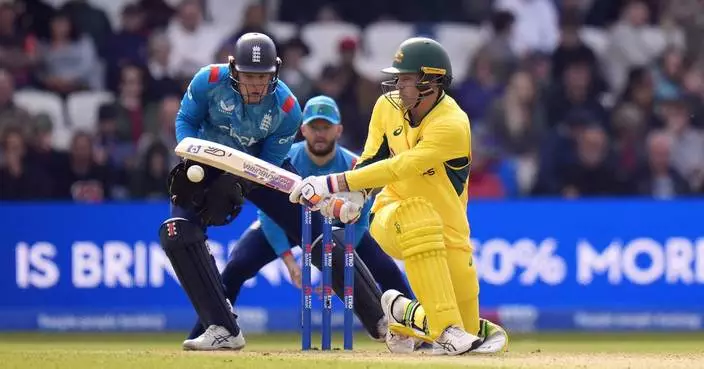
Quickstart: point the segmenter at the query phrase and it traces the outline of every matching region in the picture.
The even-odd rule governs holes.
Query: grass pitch
[[[300,352],[300,337],[288,334],[247,335],[247,348],[240,352],[184,352],[180,350],[181,334],[127,334],[9,333],[0,335],[0,369],[120,369],[124,368],[169,369],[217,369],[221,368],[274,369],[297,368],[315,369],[332,368],[350,369],[363,368],[387,368],[391,369],[416,367],[433,368],[594,368],[602,369],[623,368],[704,368],[704,333],[592,334],[588,333],[512,335],[508,353],[489,356],[469,355],[457,357],[435,357],[423,354],[393,355],[387,352],[383,344],[373,342],[361,335],[356,337],[354,353],[337,350],[329,352],[314,351],[307,353]],[[338,336],[333,344],[341,343]]]

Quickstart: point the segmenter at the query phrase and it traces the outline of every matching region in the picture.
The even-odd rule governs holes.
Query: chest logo
[[[221,100],[219,104],[219,107],[222,112],[226,113],[230,113],[235,109],[235,105],[234,103],[228,104],[225,101]]]
[[[260,123],[260,129],[264,131],[268,131],[270,129],[272,121],[272,116],[270,113],[266,113],[262,119]]]

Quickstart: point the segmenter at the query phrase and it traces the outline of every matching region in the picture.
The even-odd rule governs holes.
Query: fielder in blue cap
[[[341,116],[337,104],[332,98],[325,96],[317,96],[310,99],[304,107],[301,130],[304,140],[293,144],[288,153],[287,158],[302,178],[340,172],[353,168],[357,159],[357,155],[336,143],[343,131]],[[251,225],[238,241],[233,250],[228,264],[222,273],[222,278],[227,296],[234,306],[243,283],[253,277],[264,266],[280,257],[288,270],[292,283],[300,288],[301,284],[301,270],[291,251],[301,241],[289,239],[283,229],[262,212],[258,211],[258,221]],[[401,291],[407,296],[412,294],[402,273],[395,262],[385,253],[368,233],[369,215],[372,202],[370,199],[363,209],[360,217],[356,224],[355,234],[357,238],[355,248],[359,257],[366,265],[374,278],[381,286],[382,290],[395,289]],[[385,319],[377,321],[370,317],[361,316],[362,323],[371,337],[383,343],[387,327]],[[202,331],[202,325],[197,323],[191,333],[191,337],[197,337]],[[355,304],[374,306],[379,301],[359,301],[355,296]],[[362,295],[374,299],[381,298],[371,293]],[[355,290],[365,287],[355,282]],[[333,262],[333,274],[338,266]]]

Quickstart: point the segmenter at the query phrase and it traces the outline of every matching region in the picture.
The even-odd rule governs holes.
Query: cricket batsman
[[[301,131],[305,140],[291,145],[287,158],[301,176],[322,175],[346,170],[353,168],[358,156],[336,143],[343,129],[339,108],[332,98],[325,96],[317,96],[310,99],[304,107]],[[292,283],[301,288],[301,270],[291,251],[292,246],[300,244],[300,239],[291,243],[284,229],[276,224],[271,217],[258,210],[258,221],[251,225],[238,241],[221,276],[225,289],[225,295],[234,306],[244,282],[253,277],[264,266],[280,257],[289,271]],[[355,224],[355,248],[359,256],[368,267],[372,275],[384,290],[392,289],[400,291],[407,296],[411,294],[401,271],[391,258],[383,252],[368,232],[371,202],[366,202]],[[370,332],[370,336],[383,342],[387,332],[387,320],[377,321],[377,330]],[[193,339],[201,335],[205,330],[198,321],[187,339]],[[344,230],[336,229],[333,236],[340,245],[344,242]],[[320,247],[322,240],[322,235],[313,242],[314,248]],[[335,268],[334,273],[344,273],[343,268]],[[344,276],[339,274],[338,282],[343,282]],[[333,248],[335,253],[344,252],[339,248]]]
[[[209,166],[185,160],[173,168],[169,175],[168,185],[171,201],[170,217],[160,225],[159,234],[161,245],[174,270],[179,282],[193,306],[205,331],[200,336],[183,341],[183,349],[190,350],[242,349],[246,343],[224,290],[221,279],[206,243],[207,227],[226,225],[236,219],[246,198],[284,229],[290,240],[301,240],[301,208],[288,202],[286,194],[256,184]],[[277,55],[275,45],[271,38],[261,33],[245,33],[234,44],[234,55],[225,63],[205,66],[195,74],[184,96],[175,122],[177,142],[189,137],[196,137],[222,144],[249,154],[293,172],[295,168],[284,162],[301,123],[302,113],[297,100],[283,81],[279,80],[280,60]],[[378,335],[378,322],[386,320],[380,301],[381,292],[363,262],[355,255],[355,311],[366,329]],[[359,216],[363,204],[358,200],[327,206],[337,209],[338,218],[349,222]],[[338,296],[344,296],[343,283],[335,279],[335,268],[344,268],[344,252],[333,252],[333,288]],[[194,165],[200,165],[206,174],[197,181],[191,181],[186,173]],[[314,217],[311,235],[315,237],[323,232],[319,216],[317,222]],[[319,269],[322,260],[318,257],[312,260]],[[313,255],[321,255],[322,251],[320,247],[313,249]]]
[[[468,197],[468,182],[471,160],[471,136],[469,118],[446,92],[453,76],[449,56],[441,44],[429,38],[411,38],[402,43],[396,53],[391,67],[385,68],[382,72],[393,75],[393,79],[382,83],[383,93],[374,107],[364,151],[355,169],[336,174],[308,177],[293,189],[289,198],[291,202],[317,204],[336,197],[338,192],[358,192],[365,194],[375,188],[383,188],[374,201],[372,209],[370,232],[387,254],[405,262],[407,277],[418,301],[411,300],[396,290],[387,290],[382,299],[390,326],[387,345],[392,352],[411,350],[416,347],[414,337],[433,344],[434,354],[457,355],[471,351],[496,352],[505,350],[508,336],[500,326],[480,318],[478,298],[479,286],[469,241],[470,231],[466,214]]]

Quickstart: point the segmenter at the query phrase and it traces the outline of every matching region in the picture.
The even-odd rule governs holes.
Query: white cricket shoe
[[[234,336],[224,327],[216,325],[212,325],[207,328],[203,334],[193,339],[188,339],[183,342],[182,346],[184,350],[193,351],[233,350],[241,350],[246,344],[242,331],[236,336]]]
[[[381,298],[381,303],[387,322],[388,327],[385,337],[385,343],[390,352],[402,354],[412,353],[422,342],[422,341],[413,337],[402,334],[398,332],[394,332],[391,328],[392,325],[400,328],[404,326],[403,322],[397,320],[391,312],[392,304],[399,297],[404,295],[400,292],[392,289],[384,292]]]
[[[477,336],[468,333],[462,329],[456,326],[450,326],[444,330],[440,337],[433,342],[432,353],[434,355],[448,355],[452,356],[464,354],[477,347],[482,343],[482,339]]]

